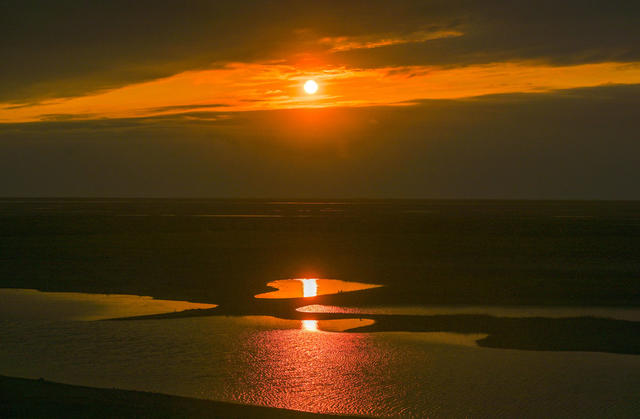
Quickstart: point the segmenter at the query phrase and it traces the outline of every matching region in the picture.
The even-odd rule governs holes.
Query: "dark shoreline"
[[[222,307],[190,310],[180,312],[110,319],[105,321],[126,321],[167,320],[191,317],[261,315],[275,317],[288,320],[313,320],[368,319],[376,321],[372,325],[346,330],[346,333],[404,332],[448,332],[470,334],[487,334],[488,336],[476,342],[479,346],[497,349],[510,349],[540,351],[577,351],[640,355],[640,322],[624,320],[590,317],[551,318],[537,317],[512,318],[478,314],[427,315],[391,315],[348,313],[310,313],[288,310],[282,306],[272,310],[256,309],[244,311],[237,310],[226,310]]]
[[[147,392],[87,387],[50,382],[42,379],[38,380],[4,376],[0,375],[0,418],[11,418],[215,418],[219,417],[234,418],[347,418],[352,416],[318,414],[291,410],[212,401]]]

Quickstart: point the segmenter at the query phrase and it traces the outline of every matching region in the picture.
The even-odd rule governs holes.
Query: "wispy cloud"
[[[222,103],[195,103],[193,104],[189,104],[173,105],[154,107],[146,109],[146,112],[155,114],[156,113],[164,113],[185,112],[205,109],[209,110],[226,106]]]
[[[385,36],[375,35],[359,36],[349,37],[345,36],[337,37],[325,37],[320,39],[318,43],[329,46],[329,52],[339,52],[360,49],[369,49],[396,45],[410,43],[418,43],[432,40],[462,36],[463,32],[452,30],[441,30],[439,31],[418,31],[410,33],[406,35],[397,35],[389,34]]]
[[[71,121],[92,119],[96,119],[99,115],[88,113],[77,114],[69,113],[55,113],[53,114],[43,114],[39,116],[39,120],[47,122],[60,122]]]

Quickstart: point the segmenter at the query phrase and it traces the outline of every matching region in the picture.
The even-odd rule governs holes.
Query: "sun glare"
[[[303,288],[303,296],[306,297],[313,297],[317,296],[317,280],[313,278],[311,279],[303,278],[305,279],[300,279],[298,280],[302,282]]]
[[[311,94],[315,94],[318,89],[318,84],[313,80],[307,80],[304,85],[304,89],[306,93]]]
[[[318,331],[318,321],[316,320],[302,320],[301,324],[301,328],[304,330],[309,331]]]

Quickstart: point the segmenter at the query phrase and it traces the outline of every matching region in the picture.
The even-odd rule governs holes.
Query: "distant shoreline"
[[[66,195],[54,196],[33,196],[29,195],[19,196],[7,196],[0,196],[0,200],[79,200],[84,201],[103,200],[112,201],[125,200],[148,200],[205,201],[227,201],[268,202],[277,204],[324,203],[349,203],[390,201],[395,202],[426,202],[430,201],[437,202],[523,202],[575,202],[579,203],[590,202],[615,202],[630,203],[640,202],[639,198],[549,198],[537,197],[533,198],[477,197],[466,198],[456,197],[395,197],[391,198],[379,197],[292,197],[223,197],[181,196],[105,196],[101,195],[89,196],[70,196]]]

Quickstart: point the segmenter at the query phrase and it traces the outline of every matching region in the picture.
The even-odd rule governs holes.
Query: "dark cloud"
[[[539,198],[575,198],[640,199],[637,182],[640,177],[640,145],[637,134],[637,110],[640,106],[640,85],[575,89],[550,93],[498,95],[461,100],[434,100],[407,107],[288,110],[226,114],[202,111],[158,118],[84,121],[57,121],[7,125],[0,133],[0,196],[89,196],[318,197]]]
[[[442,12],[441,19],[462,32],[465,36],[444,38],[422,43],[410,43],[369,50],[353,50],[337,54],[343,56],[345,61],[358,63],[364,66],[385,66],[392,62],[398,65],[442,65],[453,66],[519,60],[534,60],[561,65],[608,61],[636,61],[640,59],[640,25],[636,24],[640,16],[640,3],[624,1],[564,1],[560,2],[542,1],[529,2],[507,1],[485,1],[481,2],[451,2],[449,8]]]
[[[483,2],[406,0],[387,1],[365,0],[343,1],[204,1],[176,2],[143,0],[97,2],[24,0],[0,2],[0,49],[3,55],[0,70],[0,100],[18,103],[53,97],[72,96],[170,75],[181,71],[234,61],[291,60],[299,53],[320,54],[328,48],[315,42],[321,37],[388,35],[401,36],[424,30],[459,30],[464,36],[368,49],[359,49],[333,54],[325,59],[335,63],[359,66],[390,66],[411,64],[452,65],[528,59],[560,63],[594,62],[611,60],[632,61],[640,59],[640,3],[631,1],[487,1]]]

